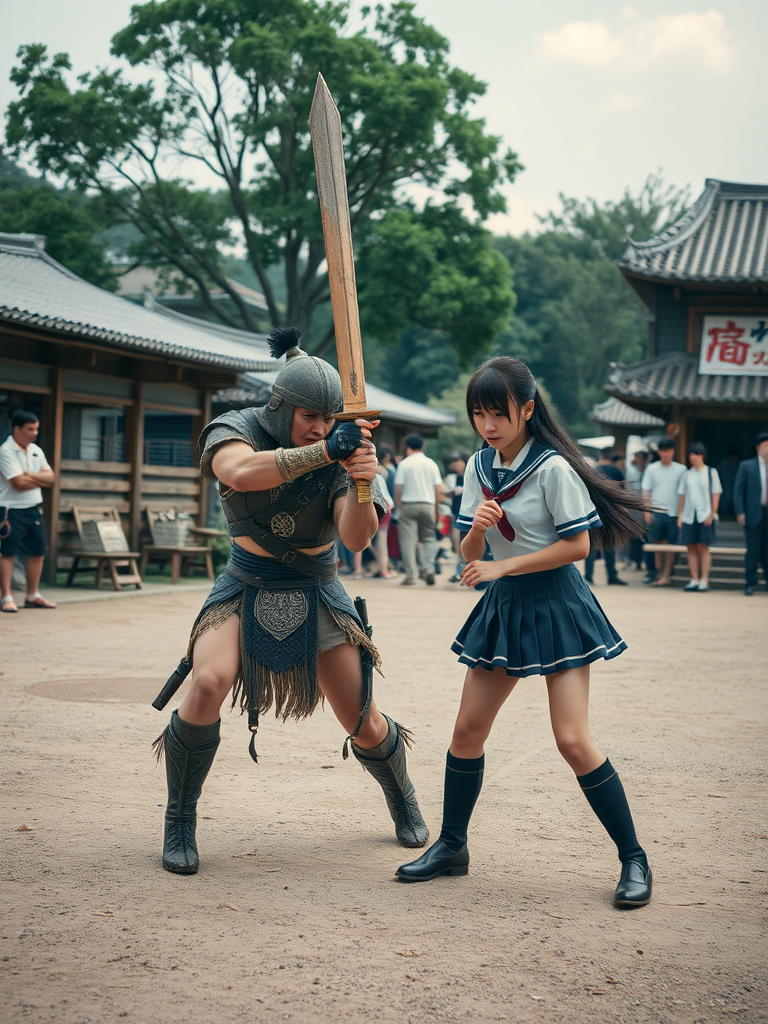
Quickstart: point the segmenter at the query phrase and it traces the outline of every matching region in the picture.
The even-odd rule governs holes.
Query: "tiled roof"
[[[634,427],[649,429],[665,427],[665,421],[649,413],[632,408],[617,398],[609,398],[604,402],[594,405],[589,417],[596,422],[613,426]]]
[[[619,266],[625,273],[641,277],[674,281],[730,282],[737,283],[768,282],[768,185],[754,185],[723,182],[707,178],[704,191],[694,205],[663,233],[645,242],[635,242],[629,238]]]
[[[266,361],[249,344],[223,337],[208,329],[201,320],[199,326],[177,321],[107,292],[77,277],[45,253],[41,236],[0,235],[0,323],[23,324],[70,337],[87,339],[123,349],[143,350],[178,360],[240,371],[260,369]]]
[[[698,373],[698,356],[682,353],[670,353],[627,366],[619,364],[610,373],[605,389],[611,395],[632,404],[636,402],[652,404],[676,402],[707,404],[727,403],[732,404],[768,404],[768,376],[704,375]]]
[[[258,364],[251,369],[263,371],[270,371],[282,364],[271,355],[267,336],[230,327],[226,325],[196,318],[165,306],[159,298],[152,293],[145,293],[143,297],[144,308],[149,309],[176,323],[212,334],[224,339],[248,346]]]
[[[399,396],[366,382],[366,395],[369,408],[381,410],[383,418],[390,422],[398,422],[415,426],[419,425],[436,427],[452,425],[457,421],[454,413],[434,408]],[[258,404],[264,404],[265,387],[271,390],[277,372],[272,372],[246,373],[241,375],[239,388],[225,389],[214,396],[213,401],[232,403],[238,402]]]

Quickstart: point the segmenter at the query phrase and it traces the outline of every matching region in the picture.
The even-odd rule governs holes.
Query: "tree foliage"
[[[89,282],[108,290],[115,290],[117,282],[108,259],[106,238],[104,234],[105,224],[98,205],[84,195],[68,189],[58,190],[48,183],[27,174],[11,162],[0,157],[0,232],[38,234],[46,236],[46,251],[57,261]]]
[[[7,138],[15,153],[31,156],[41,170],[61,176],[77,188],[99,192],[118,215],[141,231],[143,241],[131,252],[136,259],[180,269],[206,302],[212,285],[228,292],[240,316],[232,325],[256,328],[251,312],[227,282],[221,265],[228,246],[241,243],[263,291],[273,323],[291,322],[306,330],[329,295],[307,120],[318,70],[326,77],[342,116],[352,223],[360,253],[361,305],[371,328],[392,339],[409,321],[450,332],[463,359],[468,355],[468,325],[475,320],[479,338],[488,343],[514,302],[509,277],[477,222],[505,208],[501,188],[519,169],[517,158],[470,113],[485,86],[449,63],[447,40],[414,13],[415,3],[401,2],[364,11],[364,28],[352,32],[348,3],[323,0],[154,0],[132,7],[130,24],[113,38],[113,54],[155,74],[152,83],[133,84],[117,69],[83,74],[69,87],[70,59],[36,44],[22,47],[12,77],[21,95],[8,109]],[[397,265],[398,246],[423,275],[424,295],[415,295],[414,282]],[[279,263],[285,269],[286,301],[280,307],[269,270]],[[213,191],[195,187],[189,180],[202,171],[218,184]],[[430,197],[420,210],[408,201],[405,187]],[[478,304],[472,284],[488,280]],[[322,351],[332,339],[329,331],[316,347]]]
[[[541,218],[548,229],[536,236],[498,238],[496,244],[512,266],[518,302],[506,332],[496,341],[495,352],[512,354],[527,362],[538,379],[546,386],[565,423],[576,433],[591,432],[589,413],[593,404],[605,399],[604,385],[612,361],[630,362],[643,357],[647,335],[646,311],[613,262],[620,258],[628,234],[640,241],[652,236],[677,217],[687,203],[687,190],[665,188],[659,176],[651,176],[637,195],[626,191],[620,201],[602,204],[561,197],[563,212]]]

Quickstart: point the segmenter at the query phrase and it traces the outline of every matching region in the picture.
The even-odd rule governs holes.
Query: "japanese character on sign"
[[[720,327],[713,327],[707,332],[712,339],[708,349],[706,358],[709,363],[711,361],[716,354],[721,362],[741,366],[746,363],[747,353],[751,346],[749,342],[740,341],[746,329],[737,327],[733,321],[729,320],[724,328]]]
[[[768,376],[768,310],[764,307],[748,315],[726,312],[702,316],[701,326],[698,373],[705,375],[761,376]]]

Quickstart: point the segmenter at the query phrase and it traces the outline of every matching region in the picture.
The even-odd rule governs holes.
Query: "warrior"
[[[368,546],[387,507],[376,485],[377,459],[370,433],[378,421],[335,422],[342,405],[340,374],[328,363],[301,351],[296,328],[279,328],[269,336],[274,356],[287,355],[266,407],[227,412],[206,426],[200,438],[202,475],[217,482],[232,541],[230,557],[193,625],[187,653],[154,705],[162,707],[190,671],[193,679],[186,696],[155,744],[158,758],[165,754],[168,794],[162,862],[166,871],[194,874],[200,865],[196,843],[196,806],[219,745],[220,708],[228,693],[248,716],[253,760],[259,717],[274,706],[276,717],[304,719],[326,698],[348,735],[343,747],[381,784],[400,844],[420,848],[429,838],[407,770],[405,748],[411,744],[410,732],[379,711],[372,694],[372,671],[380,662],[369,628],[337,579],[336,539],[355,552]],[[351,482],[371,485],[371,502],[360,502]]]

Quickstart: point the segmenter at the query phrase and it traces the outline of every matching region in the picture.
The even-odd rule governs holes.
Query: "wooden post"
[[[61,502],[61,461],[63,429],[64,385],[64,370],[60,366],[52,370],[54,389],[50,406],[53,420],[52,429],[49,433],[52,438],[52,448],[47,454],[54,473],[54,479],[48,503],[48,559],[45,576],[49,584],[55,584],[58,564],[60,506]]]
[[[687,451],[690,438],[689,433],[690,423],[688,418],[684,413],[680,406],[675,406],[673,410],[673,415],[674,421],[678,423],[680,427],[679,433],[676,439],[676,452],[678,461],[687,466]]]
[[[145,396],[145,385],[143,381],[136,381],[134,389],[134,401],[130,413],[129,421],[126,425],[126,436],[129,460],[131,464],[129,499],[129,545],[131,550],[138,551],[141,528],[143,467]]]
[[[211,406],[211,393],[208,389],[202,393],[202,410],[200,416],[193,419],[193,430],[195,435],[192,440],[198,457],[200,453],[197,448],[197,441],[204,427],[210,422],[212,417]],[[201,476],[199,482],[199,501],[198,524],[202,527],[207,526],[208,500],[210,485],[208,480]]]

